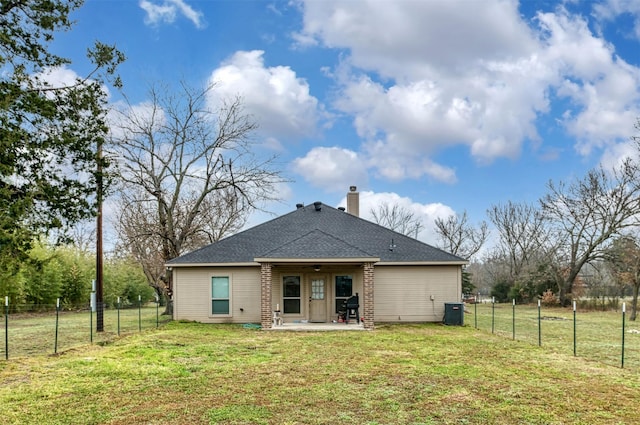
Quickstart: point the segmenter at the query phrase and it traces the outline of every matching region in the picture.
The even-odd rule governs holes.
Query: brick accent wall
[[[364,329],[374,330],[374,263],[368,262],[364,264],[364,280],[363,309]]]
[[[273,324],[272,309],[272,272],[271,263],[262,263],[261,266],[261,325],[263,329],[271,329]]]

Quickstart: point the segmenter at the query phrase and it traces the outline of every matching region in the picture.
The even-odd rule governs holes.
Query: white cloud
[[[263,51],[256,50],[252,51],[238,51],[213,72],[209,80],[218,86],[212,93],[211,101],[214,107],[225,99],[239,95],[243,97],[243,103],[248,113],[253,115],[259,125],[259,132],[265,135],[278,138],[311,136],[316,133],[318,122],[322,116],[322,108],[317,99],[310,94],[308,83],[297,75],[290,67],[282,66],[266,67],[264,63]]]
[[[539,21],[547,34],[545,55],[548,62],[556,64],[564,79],[557,85],[558,96],[569,98],[571,106],[564,112],[562,121],[568,132],[577,139],[576,148],[582,155],[589,155],[594,148],[605,149],[623,139],[627,139],[635,119],[640,113],[640,69],[630,65],[616,55],[614,47],[592,33],[584,19],[561,12],[552,14],[539,14]]]
[[[86,77],[82,77],[73,70],[64,65],[62,66],[45,68],[40,72],[33,75],[33,83],[40,87],[53,88],[72,87],[82,81],[86,83],[92,83],[96,80],[90,80],[84,81]],[[103,84],[101,88],[107,100],[110,98],[110,92],[108,87]],[[53,96],[53,93],[49,93],[49,96]]]
[[[585,19],[560,8],[551,13],[538,14],[534,21],[526,22],[518,11],[518,2],[509,0],[474,2],[429,1],[425,2],[382,2],[373,0],[354,2],[332,0],[321,2],[309,1],[303,3],[304,27],[294,38],[300,44],[315,45],[346,50],[342,61],[333,75],[339,87],[333,106],[352,117],[357,134],[365,141],[363,154],[381,176],[395,180],[425,176],[445,182],[455,182],[455,169],[432,160],[435,153],[454,145],[466,145],[479,163],[487,164],[500,157],[518,158],[527,142],[535,149],[546,147],[535,126],[551,112],[551,104],[558,96],[566,100],[567,109],[559,122],[575,138],[577,151],[586,156],[595,148],[603,151],[628,135],[635,116],[640,115],[640,70],[618,57],[612,45],[591,32]],[[610,0],[621,5],[620,10],[629,11],[631,2]]]
[[[412,78],[422,75],[428,69],[445,69],[449,72],[463,71],[478,60],[500,60],[531,49],[534,44],[527,27],[519,18],[518,1],[500,0],[476,2],[472,1],[459,2],[446,0],[387,2],[375,0],[355,1],[328,0],[320,2],[312,0],[304,2],[304,26],[297,39],[308,40],[314,39],[326,47],[350,49],[355,66],[366,69],[373,69],[393,78],[402,75]]]
[[[352,185],[364,185],[367,181],[367,176],[366,167],[364,163],[357,153],[346,149],[335,147],[318,147],[309,151],[305,157],[297,158],[293,161],[294,172],[300,175],[310,184],[329,192],[339,192]]]
[[[204,18],[202,12],[197,11],[190,6],[183,0],[164,0],[160,5],[149,0],[140,0],[139,5],[146,13],[144,24],[156,26],[162,23],[173,23],[177,19],[178,15],[184,16],[195,25],[199,29],[205,27]]]
[[[600,19],[606,21],[613,21],[620,15],[628,14],[632,16],[633,22],[632,36],[640,40],[640,3],[636,0],[607,0],[601,3],[596,3],[593,7],[595,16]]]
[[[37,75],[37,78],[45,82],[49,85],[53,87],[60,87],[71,86],[76,83],[79,76],[76,72],[70,69],[65,66],[60,66],[62,67],[47,68]]]
[[[354,116],[354,125],[359,135],[368,141],[370,154],[378,153],[379,157],[371,162],[378,164],[389,164],[390,157],[401,166],[395,171],[395,179],[419,177],[424,174],[448,183],[456,179],[448,173],[442,174],[432,173],[434,162],[426,159],[441,148],[458,144],[467,144],[479,162],[487,163],[498,157],[517,158],[525,140],[538,141],[535,125],[537,114],[548,110],[544,78],[552,78],[552,72],[534,55],[513,63],[485,63],[482,68],[476,67],[473,74],[462,78],[437,73],[425,74],[423,78],[385,88],[383,84],[363,75],[354,76],[342,81],[343,95],[334,103],[338,109]],[[381,174],[391,176],[383,169],[379,169]],[[443,169],[451,169],[443,165],[438,166]]]
[[[604,169],[607,170],[613,170],[620,169],[626,159],[630,158],[636,161],[640,160],[638,153],[638,150],[634,143],[619,143],[608,148],[604,155],[601,162]]]
[[[366,144],[364,147],[363,157],[366,155],[368,166],[377,170],[377,174],[385,180],[389,180],[397,182],[407,178],[418,179],[426,175],[429,178],[436,181],[451,184],[457,181],[455,170],[453,168],[431,161],[428,156],[420,156],[412,157],[410,151],[399,155],[397,151],[393,151],[388,144],[382,141],[373,141]]]
[[[129,126],[127,120],[132,119],[141,126],[149,126],[152,122],[154,131],[159,131],[166,122],[166,115],[164,110],[158,105],[154,105],[152,101],[148,100],[134,105],[130,105],[122,101],[117,102],[112,104],[107,116],[111,136],[117,139],[123,138],[130,135],[125,134],[126,130]]]
[[[419,220],[423,227],[422,231],[418,235],[417,239],[433,245],[437,243],[435,228],[435,221],[438,217],[444,219],[451,215],[455,215],[455,211],[446,205],[439,203],[433,203],[423,204],[415,202],[410,197],[404,197],[392,192],[387,192],[377,193],[369,191],[363,191],[359,193],[360,205],[359,209],[360,217],[370,221],[374,221],[371,211],[378,209],[380,205],[386,204],[390,206],[397,205],[400,209],[412,213],[415,219]],[[339,205],[346,206],[346,196],[340,201]]]
[[[326,46],[348,48],[351,55],[343,62],[343,69],[337,74],[343,95],[335,100],[335,106],[354,117],[354,125],[359,135],[366,140],[366,151],[380,175],[395,180],[425,176],[447,183],[456,181],[455,172],[451,167],[437,163],[430,158],[437,150],[457,144],[467,144],[479,162],[490,162],[496,157],[518,157],[524,140],[538,140],[534,124],[537,114],[548,109],[544,79],[549,77],[549,72],[535,54],[536,41],[527,25],[520,20],[516,1],[476,2],[372,2],[355,2],[305,3],[305,26],[300,36],[313,37]],[[376,72],[391,79],[377,81],[372,77]]]

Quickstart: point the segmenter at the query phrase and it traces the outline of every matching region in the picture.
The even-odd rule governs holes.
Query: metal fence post
[[[139,312],[139,331],[141,331],[141,295],[138,296]]]
[[[513,299],[512,304],[512,339],[515,340],[515,309],[516,303],[515,299]]]
[[[538,345],[541,346],[541,302],[542,301],[538,300]]]
[[[576,354],[576,303],[574,299],[573,304],[573,355],[575,358]]]
[[[7,295],[5,298],[5,358],[7,361],[9,357],[8,344],[8,323],[9,303],[9,298]]]
[[[120,335],[120,304],[121,300],[119,296],[117,298],[117,331],[119,337]]]
[[[478,293],[475,300],[474,305],[474,319],[475,329],[478,329],[477,318],[477,306],[479,299],[479,293]]]
[[[495,325],[495,297],[492,297],[492,334],[494,333]]]
[[[90,306],[89,310],[90,314],[90,342],[93,343],[93,304],[94,303],[90,302]]]
[[[58,334],[59,318],[60,298],[57,298],[56,303],[56,318],[55,333],[54,354],[57,354],[58,340]]]
[[[626,307],[626,303],[623,302],[622,307],[622,339],[621,360],[621,368],[624,368],[625,342],[625,323]]]

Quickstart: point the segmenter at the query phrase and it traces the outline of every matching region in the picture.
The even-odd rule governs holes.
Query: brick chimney
[[[349,191],[346,196],[347,200],[347,212],[355,216],[359,217],[359,194],[357,190],[356,186],[350,186]]]

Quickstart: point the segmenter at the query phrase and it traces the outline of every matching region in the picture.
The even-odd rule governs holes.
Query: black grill
[[[360,322],[359,309],[359,296],[357,292],[356,294],[352,296],[345,301],[344,307],[346,311],[345,317],[345,321],[348,325],[350,318],[356,318],[358,324]]]

